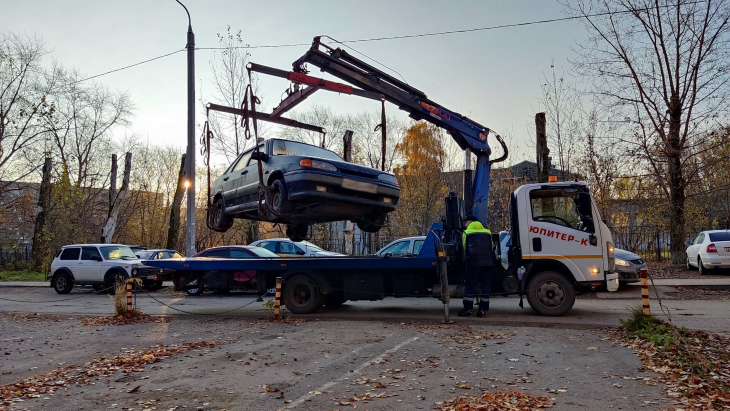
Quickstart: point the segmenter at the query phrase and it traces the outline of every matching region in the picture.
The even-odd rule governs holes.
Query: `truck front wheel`
[[[326,297],[320,291],[316,281],[306,275],[296,275],[286,280],[283,292],[284,302],[288,310],[296,314],[308,314],[313,313],[320,309],[323,305]]]
[[[528,302],[534,311],[540,315],[549,316],[561,316],[568,312],[574,304],[575,300],[575,288],[564,276],[556,272],[548,271],[543,271],[533,276],[528,283],[527,296]]]

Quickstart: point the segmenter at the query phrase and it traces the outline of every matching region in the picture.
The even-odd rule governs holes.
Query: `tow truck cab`
[[[511,200],[511,229],[513,244],[510,250],[514,261],[520,261],[526,269],[522,284],[530,300],[530,294],[549,310],[552,304],[560,305],[555,299],[567,292],[563,284],[558,284],[554,281],[540,281],[535,279],[545,273],[556,274],[566,278],[574,287],[606,285],[610,292],[618,289],[618,276],[614,271],[614,248],[610,231],[602,219],[586,182],[555,182],[523,185],[513,192]]]

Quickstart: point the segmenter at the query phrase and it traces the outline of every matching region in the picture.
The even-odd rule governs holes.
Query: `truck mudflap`
[[[619,286],[619,274],[617,273],[608,273],[605,275],[606,279],[606,285],[609,292],[614,292],[618,290]]]

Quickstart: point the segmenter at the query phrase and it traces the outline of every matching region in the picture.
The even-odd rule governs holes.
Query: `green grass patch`
[[[40,272],[23,270],[17,271],[0,271],[0,281],[45,281],[45,274]]]

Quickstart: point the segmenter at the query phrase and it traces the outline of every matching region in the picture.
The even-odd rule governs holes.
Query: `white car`
[[[96,291],[106,290],[113,294],[116,283],[130,277],[141,263],[139,259],[127,245],[107,244],[78,244],[61,247],[51,264],[51,285],[58,294],[67,294],[73,289],[74,285],[92,285]]]
[[[418,237],[413,237],[400,239],[390,243],[375,253],[376,256],[385,256],[386,254],[392,256],[417,256],[422,248],[426,238],[425,236],[420,236]]]
[[[295,257],[299,256],[320,257],[330,257],[345,256],[343,254],[327,251],[307,241],[294,242],[287,238],[278,238],[274,239],[258,240],[249,245],[260,247],[268,250],[282,257]]]
[[[711,230],[702,232],[691,242],[687,241],[686,259],[687,269],[693,269],[697,267],[702,275],[710,274],[711,270],[718,268],[730,268],[730,230]]]

